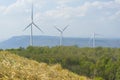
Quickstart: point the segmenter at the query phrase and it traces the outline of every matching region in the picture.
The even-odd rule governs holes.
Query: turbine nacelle
[[[29,24],[23,31],[25,31],[25,30],[33,25],[39,30],[43,33],[43,31],[33,22]]]
[[[59,28],[55,26],[56,29],[61,33],[62,33],[67,29],[69,25],[68,25],[62,29],[59,29]]]

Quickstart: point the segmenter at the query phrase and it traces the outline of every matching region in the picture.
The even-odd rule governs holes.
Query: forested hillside
[[[35,61],[26,59],[27,58],[23,58],[16,55],[12,54],[8,52],[2,52],[4,51],[0,52],[0,80],[91,80],[86,77],[82,76],[78,76],[78,75],[71,72],[67,70],[63,69],[62,69],[61,65],[57,64],[56,65],[52,65],[50,66],[45,63],[39,63]]]
[[[89,77],[93,79],[94,78],[102,80],[120,80],[120,49],[118,48],[103,48],[99,47],[95,48],[80,48],[76,46],[66,47],[62,46],[64,47],[51,47],[53,48],[45,47],[29,47],[25,49],[24,48],[14,49],[10,49],[6,50],[9,51],[13,53],[18,54],[18,55],[26,57],[26,58],[35,60],[39,62],[44,62],[50,64],[54,64],[58,63],[62,65],[62,67],[70,70],[75,73]]]

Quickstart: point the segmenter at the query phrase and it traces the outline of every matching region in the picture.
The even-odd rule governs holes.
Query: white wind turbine
[[[34,23],[33,18],[33,4],[32,2],[31,14],[31,23],[23,30],[25,30],[30,27],[31,28],[30,39],[30,46],[33,46],[33,26],[34,26],[39,30],[42,32],[44,32]]]
[[[101,36],[101,35],[94,32],[92,36],[92,37],[93,38],[89,40],[90,43],[90,40],[92,40],[92,45],[93,48],[96,47],[96,36]]]
[[[60,46],[62,46],[63,33],[68,27],[69,26],[68,24],[65,28],[61,29],[60,29],[55,26],[55,27],[60,33]]]

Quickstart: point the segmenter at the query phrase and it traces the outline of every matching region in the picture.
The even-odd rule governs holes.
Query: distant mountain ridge
[[[7,40],[0,42],[0,48],[3,49],[12,48],[27,47],[29,46],[29,36],[17,36],[13,37]],[[36,46],[47,46],[51,47],[55,46],[59,46],[59,37],[55,36],[34,36],[33,39],[33,45]],[[74,45],[81,47],[92,47],[92,39],[91,42],[89,38],[70,38],[66,37],[64,38],[63,39],[63,45],[66,46],[76,46]],[[96,39],[96,46],[107,47],[120,47],[120,39]]]

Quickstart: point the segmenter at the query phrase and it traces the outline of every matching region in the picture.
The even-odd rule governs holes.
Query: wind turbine
[[[34,23],[33,18],[33,4],[32,2],[31,14],[31,22],[24,30],[24,31],[28,28],[30,27],[31,28],[30,39],[30,46],[33,46],[33,26],[34,26],[39,30],[42,32],[44,32]]]
[[[96,47],[96,36],[101,36],[101,35],[94,32],[92,38],[92,46],[93,48]],[[91,40],[90,38],[89,42]]]
[[[68,25],[62,29],[60,29],[55,26],[55,27],[60,33],[60,46],[62,46],[63,33],[68,27],[70,25]]]

